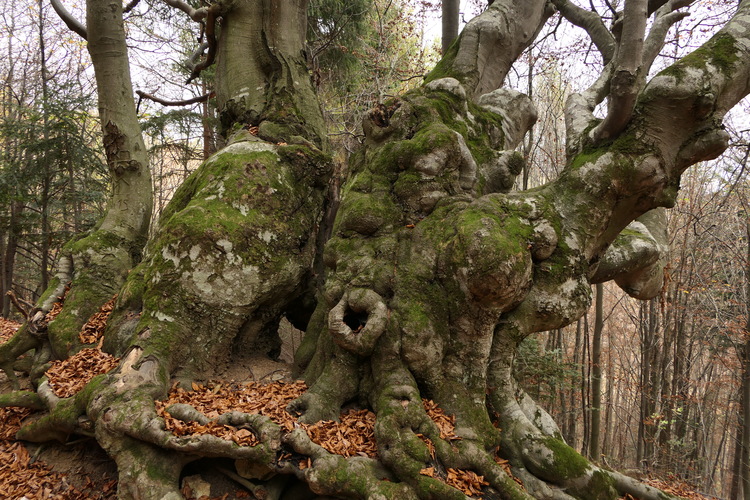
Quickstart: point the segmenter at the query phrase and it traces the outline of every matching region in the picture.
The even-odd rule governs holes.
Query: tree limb
[[[207,9],[205,24],[205,33],[208,52],[205,60],[194,67],[186,83],[189,83],[199,76],[202,71],[210,66],[214,63],[217,51],[216,28],[217,18],[221,16],[222,8],[222,4],[214,4]]]
[[[195,9],[188,4],[182,0],[164,0],[165,3],[174,8],[180,10],[184,12],[194,21],[199,22],[205,19],[208,15],[208,11],[211,7],[202,7],[198,9]]]
[[[72,14],[68,12],[59,0],[50,0],[51,5],[55,11],[71,31],[75,32],[85,40],[87,40],[88,36],[86,28],[81,22],[74,18]]]
[[[573,24],[585,30],[601,54],[605,65],[609,63],[615,54],[616,46],[614,38],[603,22],[600,16],[596,13],[579,7],[569,0],[553,0],[553,4],[557,7],[563,17]]]
[[[184,106],[197,103],[204,102],[215,94],[212,92],[199,96],[189,99],[176,101],[172,101],[166,100],[144,92],[137,89],[136,94],[142,99],[148,99],[157,103],[161,104],[165,106]]]
[[[692,3],[692,0],[670,0],[657,11],[655,19],[644,45],[643,60],[643,68],[642,73],[644,78],[656,58],[659,54],[664,45],[664,41],[669,30],[673,25],[688,16],[689,12],[676,12],[677,9],[684,7]]]
[[[446,66],[432,72],[427,78],[427,82],[444,77],[454,77],[462,83],[471,99],[475,99],[500,87],[514,61],[534,40],[546,21],[554,12],[552,5],[545,1],[537,0],[528,0],[524,2],[516,2],[508,0],[497,0],[487,10],[469,22],[461,33],[457,42],[452,45],[451,51],[455,51],[455,56],[449,53],[445,59]]]
[[[642,70],[644,40],[647,20],[647,5],[646,0],[630,0],[625,3],[623,19],[622,33],[616,57],[616,65],[610,82],[609,107],[607,117],[590,133],[594,143],[614,137],[622,131],[630,120],[638,93],[639,85],[639,76]]]
[[[140,2],[140,0],[131,0],[123,9],[124,14],[128,13],[134,9]]]
[[[5,294],[10,298],[10,300],[26,320],[29,316],[29,313],[26,307],[22,304],[20,300],[13,291],[9,291]]]

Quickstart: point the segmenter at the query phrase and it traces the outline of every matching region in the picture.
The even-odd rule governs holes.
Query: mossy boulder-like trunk
[[[37,396],[24,392],[5,396],[0,402],[46,408],[48,413],[23,427],[18,437],[31,440],[64,439],[71,433],[91,434],[118,463],[121,499],[180,499],[179,478],[185,464],[201,458],[231,459],[250,489],[278,483],[279,476],[306,483],[308,497],[387,499],[465,499],[467,494],[441,480],[447,470],[470,470],[483,477],[485,498],[614,499],[627,493],[642,499],[671,498],[665,493],[593,464],[565,444],[552,418],[516,385],[512,374],[516,346],[530,334],[564,326],[580,318],[591,302],[591,284],[613,279],[632,295],[645,299],[659,290],[665,251],[664,207],[673,205],[681,174],[690,164],[719,155],[727,145],[720,119],[749,92],[750,2],[744,0],[734,18],[701,51],[635,88],[638,97],[623,128],[600,127],[592,111],[607,89],[572,97],[568,109],[568,165],[558,180],[532,191],[510,192],[524,159],[513,151],[536,117],[528,97],[500,87],[513,61],[531,43],[558,3],[497,1],[469,25],[422,87],[378,105],[364,122],[365,144],[352,158],[329,240],[321,245],[332,167],[318,106],[302,58],[305,2],[237,1],[223,13],[218,90],[229,144],[187,179],[166,210],[140,264],[129,273],[106,331],[103,348],[121,358],[116,369],[95,378],[71,398],[55,398],[44,378],[37,378]],[[294,363],[309,387],[288,405],[298,422],[287,426],[257,413],[234,411],[208,416],[182,403],[167,410],[182,421],[244,429],[254,440],[240,443],[205,434],[181,436],[169,431],[155,406],[176,382],[188,388],[233,352],[259,351],[273,355],[278,348],[277,323],[285,314],[306,330]],[[347,405],[374,411],[377,455],[342,457],[311,441],[305,425],[336,418]],[[428,415],[425,398],[456,419],[450,436]],[[315,310],[308,310],[310,283],[318,283]],[[655,27],[672,11],[670,2],[656,13]],[[6,371],[15,359],[7,355],[2,366]]]

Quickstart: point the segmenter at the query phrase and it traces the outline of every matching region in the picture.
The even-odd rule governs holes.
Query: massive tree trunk
[[[565,444],[554,422],[513,380],[513,359],[519,342],[532,333],[564,327],[581,317],[591,302],[591,284],[613,279],[631,295],[646,299],[660,290],[665,248],[664,214],[655,208],[674,204],[681,173],[691,164],[720,155],[728,142],[720,120],[748,92],[750,0],[742,1],[736,17],[702,48],[645,83],[654,38],[639,49],[644,2],[627,2],[621,40],[633,43],[639,57],[599,40],[607,68],[598,88],[571,98],[568,107],[568,164],[560,179],[533,191],[509,192],[523,165],[522,155],[513,151],[536,117],[529,98],[501,86],[512,63],[532,41],[552,12],[552,2],[573,18],[568,2],[498,1],[469,24],[422,87],[378,106],[365,121],[366,145],[353,157],[332,233],[321,256],[318,250],[331,166],[321,116],[303,60],[305,1],[239,0],[217,6],[223,19],[219,44],[217,98],[228,143],[185,182],[166,209],[142,263],[129,273],[106,334],[105,349],[123,358],[117,367],[68,399],[53,398],[43,378],[33,402],[50,413],[20,430],[24,440],[64,439],[72,432],[91,432],[119,465],[121,498],[180,498],[178,480],[183,465],[199,457],[230,457],[267,474],[294,474],[318,494],[346,498],[464,499],[465,495],[424,470],[472,469],[502,498],[615,498],[626,493],[645,500],[669,497],[620,474],[598,468]],[[233,352],[277,349],[276,330],[280,316],[305,317],[300,298],[313,278],[325,278],[295,361],[310,388],[289,406],[303,424],[338,417],[343,406],[353,402],[374,410],[378,458],[337,456],[314,444],[301,428],[288,432],[266,417],[235,412],[219,416],[217,423],[247,426],[260,444],[245,447],[210,435],[179,437],[166,430],[153,401],[164,398],[172,382],[201,379]],[[424,397],[455,417],[455,437],[444,436],[425,410]],[[652,34],[674,20],[675,2],[661,3]],[[208,422],[210,418],[184,406],[172,410],[186,420]],[[596,120],[592,110],[611,90],[608,117]],[[524,489],[495,461],[496,454],[508,460]],[[279,458],[291,453],[311,458],[305,468]],[[321,276],[312,276],[316,255],[322,258]],[[19,405],[24,392],[3,399]],[[70,294],[87,285],[74,282]]]

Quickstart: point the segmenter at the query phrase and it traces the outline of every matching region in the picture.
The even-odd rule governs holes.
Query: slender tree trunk
[[[20,218],[24,210],[23,202],[17,201],[11,204],[7,237],[3,259],[3,276],[2,274],[3,288],[7,292],[13,290],[13,285],[15,266],[15,261],[21,234]],[[11,305],[10,298],[4,294],[2,298],[2,316],[7,319],[11,313]]]
[[[590,395],[591,369],[590,344],[588,313],[585,313],[583,317],[583,335],[581,361],[581,379],[580,383],[581,405],[581,413],[583,420],[581,454],[585,456],[589,456],[591,404]]]
[[[442,53],[446,54],[448,49],[457,37],[458,36],[459,20],[459,0],[442,0]]]
[[[94,65],[99,99],[99,111],[104,137],[105,152],[113,181],[113,194],[100,229],[118,234],[131,242],[133,254],[137,259],[145,242],[152,208],[151,184],[147,155],[135,109],[126,41],[122,17],[122,6],[120,0],[87,0],[88,48]]]
[[[41,223],[40,260],[40,287],[42,291],[47,289],[49,280],[49,270],[50,266],[49,259],[51,234],[49,216],[50,193],[52,177],[48,147],[46,145],[40,156],[42,175],[42,191],[40,197]],[[44,33],[45,24],[44,13],[44,5],[42,0],[38,0],[39,17],[38,22],[38,28],[42,93],[42,134],[45,145],[49,143],[49,80],[47,64],[47,57]]]
[[[745,341],[742,347],[741,359],[742,363],[741,406],[741,420],[742,432],[740,462],[740,471],[742,490],[742,498],[745,500],[750,500],[750,313],[746,313],[747,317],[745,328]],[[746,285],[747,311],[750,311],[750,219],[748,219],[746,227],[746,232],[748,239],[748,252],[747,269],[745,274],[747,278]]]
[[[592,366],[591,389],[591,411],[590,440],[590,451],[589,456],[594,460],[598,460],[601,453],[600,446],[601,420],[601,396],[602,368],[601,352],[602,336],[604,322],[603,311],[603,284],[599,283],[596,287],[595,317],[592,347],[591,362]]]

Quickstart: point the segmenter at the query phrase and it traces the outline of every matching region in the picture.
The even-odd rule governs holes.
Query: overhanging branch
[[[189,99],[173,101],[163,99],[139,90],[135,93],[140,97],[139,102],[140,105],[140,99],[147,99],[165,106],[184,106],[197,103],[205,102],[215,94],[213,92],[209,93]]]
[[[203,20],[207,17],[208,13],[209,7],[202,7],[198,9],[194,9],[188,4],[182,0],[164,0],[165,3],[172,7],[182,11],[186,13],[193,21],[199,22]]]
[[[614,38],[603,22],[600,16],[596,13],[579,7],[569,0],[553,0],[553,4],[557,7],[563,17],[573,24],[585,30],[601,54],[605,65],[609,63],[615,54],[616,46]]]
[[[62,4],[59,0],[50,0],[51,5],[57,14],[70,30],[76,33],[84,39],[87,40],[88,36],[86,28],[83,24],[73,17],[73,16]]]

